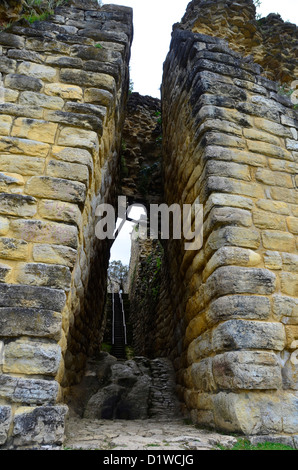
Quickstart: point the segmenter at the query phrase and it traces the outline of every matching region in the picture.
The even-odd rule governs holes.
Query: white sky
[[[109,1],[105,0],[101,3],[106,4],[112,3],[132,7],[134,16],[134,36],[130,66],[131,66],[131,77],[134,83],[134,90],[143,95],[148,95],[160,98],[160,86],[162,78],[162,65],[169,49],[173,24],[180,21],[186,10],[189,0],[111,0]],[[288,20],[294,23],[298,24],[298,4],[297,0],[261,0],[262,4],[258,11],[262,16],[266,16],[270,13],[279,13],[286,22]]]
[[[186,10],[189,0],[118,0],[120,1],[113,0],[107,1],[105,0],[101,3],[106,4],[112,3],[132,7],[134,12],[134,36],[130,66],[131,74],[131,78],[134,83],[134,91],[138,92],[143,95],[149,95],[155,97],[160,98],[160,88],[162,77],[162,66],[168,52],[171,39],[172,25],[180,21]],[[261,0],[262,4],[258,11],[262,16],[266,16],[270,13],[279,13],[284,20],[298,24],[298,4],[297,0]],[[112,247],[111,260],[116,260],[120,259],[124,264],[129,264],[130,252],[130,238],[129,233],[132,229],[131,224],[127,223]]]

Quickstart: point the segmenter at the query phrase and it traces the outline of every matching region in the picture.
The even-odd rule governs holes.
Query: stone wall
[[[134,92],[129,95],[126,117],[123,129],[121,153],[121,194],[127,196],[131,202],[142,202],[146,204],[161,202],[163,190],[162,181],[162,147],[161,124],[161,103],[159,99],[147,96],[143,96]]]
[[[109,255],[109,246],[95,238],[95,209],[100,202],[114,202],[118,181],[119,153],[126,100],[129,86],[128,67],[132,34],[132,12],[130,8],[112,5],[98,6],[95,2],[74,0],[66,7],[57,8],[54,15],[46,21],[30,24],[16,23],[0,35],[0,69],[4,92],[4,103],[0,105],[1,114],[0,125],[0,243],[1,249],[0,282],[0,343],[1,361],[0,384],[0,444],[22,447],[60,444],[63,437],[64,419],[67,408],[60,404],[68,387],[79,380],[87,357],[99,348],[103,305],[105,300],[106,272]]]
[[[175,24],[175,28],[190,30],[194,32],[225,39],[232,49],[244,56],[252,56],[255,61],[263,67],[264,73],[269,79],[276,80],[282,83],[290,83],[298,77],[298,59],[296,54],[298,35],[298,26],[288,21],[284,22],[278,14],[271,14],[264,18],[257,19],[255,6],[252,0],[220,0],[192,0],[189,4],[185,14],[180,23]]]
[[[152,358],[157,357],[156,335],[159,330],[157,323],[158,316],[156,312],[161,292],[162,274],[164,255],[161,243],[157,240],[144,240],[137,238],[132,241],[132,250],[129,271],[129,288],[130,310],[130,322],[132,326],[133,338],[132,346],[136,355]]]
[[[263,77],[261,67],[233,50],[221,39],[176,28],[173,34],[170,51],[165,62],[162,95],[165,199],[167,204],[204,204],[204,242],[200,251],[184,251],[183,240],[170,240],[165,247],[168,262],[170,317],[174,323],[163,343],[168,346],[172,342],[172,356],[177,372],[180,398],[194,422],[226,431],[243,433],[247,435],[294,435],[298,433],[297,394],[297,365],[291,360],[298,334],[297,324],[298,268],[297,242],[298,226],[297,202],[298,146],[297,135],[298,117],[290,100],[278,94],[278,84]]]

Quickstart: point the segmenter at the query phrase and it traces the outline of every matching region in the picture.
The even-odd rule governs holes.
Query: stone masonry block
[[[6,344],[5,349],[5,360],[3,366],[3,373],[34,375],[46,375],[55,376],[58,370],[61,358],[61,348],[56,344],[42,342],[32,339],[30,340],[20,339]]]
[[[68,407],[61,405],[54,406],[24,407],[18,409],[14,417],[13,440],[13,444],[19,448],[46,445],[62,445],[64,438],[65,418],[68,411]]]
[[[215,381],[220,389],[233,390],[239,390],[243,389],[247,390],[262,389],[266,390],[271,389],[278,389],[282,387],[281,368],[279,362],[275,354],[270,352],[244,351],[238,351],[236,352],[230,352],[215,356],[213,360],[213,372]]]
[[[236,349],[272,349],[278,351],[282,351],[285,346],[286,339],[284,326],[279,323],[262,322],[243,320],[229,320],[219,325],[213,332],[213,349],[218,352]]]
[[[276,276],[270,270],[255,268],[248,268],[232,266],[219,267],[208,279],[206,283],[206,298],[211,299],[215,297],[219,297],[224,295],[239,294],[252,294],[265,295],[271,294],[275,291],[276,285]]]
[[[43,287],[9,284],[0,284],[0,307],[19,307],[37,309],[44,309],[57,312],[61,312],[65,305],[66,299],[65,291]]]
[[[1,398],[8,399],[14,403],[22,403],[27,405],[32,404],[39,405],[46,404],[51,405],[55,404],[57,398],[59,387],[57,382],[53,380],[48,380],[28,378],[14,377],[3,373],[0,377],[0,394]]]
[[[9,406],[4,405],[0,406],[0,445],[4,445],[6,441],[8,436],[8,432],[12,421],[12,411],[10,406]]]

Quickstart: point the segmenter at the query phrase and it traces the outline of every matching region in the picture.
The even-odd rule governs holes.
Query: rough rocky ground
[[[218,443],[226,447],[231,447],[238,441],[233,437],[220,435],[212,432],[199,430],[195,426],[186,424],[179,411],[179,407],[175,392],[174,370],[172,364],[165,358],[150,360],[143,357],[136,357],[132,360],[121,361],[106,353],[100,353],[99,357],[88,361],[84,378],[78,386],[73,387],[69,399],[69,405],[70,411],[66,427],[66,439],[63,447],[67,449],[100,450],[207,450],[215,449]]]
[[[174,450],[211,450],[216,449],[218,444],[231,448],[237,442],[236,438],[215,433],[201,430],[192,425],[188,425],[182,420],[161,421],[151,420],[135,420],[131,421],[121,420],[93,420],[83,419],[76,417],[70,417],[67,423],[66,438],[64,445],[64,449],[101,450]]]

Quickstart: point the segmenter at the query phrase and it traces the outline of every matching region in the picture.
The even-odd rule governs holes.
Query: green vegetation
[[[54,9],[57,7],[62,6],[67,4],[69,0],[24,0],[24,3],[21,18],[27,21],[31,24],[37,21],[43,21],[47,20],[50,16],[54,14]]]
[[[239,439],[232,449],[230,449],[221,445],[216,446],[221,450],[253,450],[251,451],[258,450],[276,450],[274,451],[283,450],[295,450],[291,447],[280,443],[272,443],[268,442],[260,443],[256,445],[252,445],[247,439]]]
[[[101,346],[101,351],[107,352],[110,353],[112,348],[112,345],[107,343],[102,343]]]
[[[135,355],[134,350],[131,346],[126,346],[125,349],[126,356],[127,360],[133,359]]]
[[[295,91],[295,89],[291,88],[292,87],[288,84],[284,84],[279,86],[278,93],[281,95],[286,96],[289,98],[291,98],[292,95]],[[293,109],[298,109],[298,104],[293,104]]]
[[[11,22],[0,21],[0,31],[6,30],[12,25],[14,21],[22,20],[23,19],[31,24],[37,21],[43,21],[47,20],[50,16],[54,14],[55,8],[67,5],[70,0],[23,0],[22,3],[21,11],[15,16]],[[93,0],[95,4],[101,5],[101,0]]]
[[[138,183],[138,189],[143,196],[147,195],[152,178],[153,175],[155,171],[159,169],[160,165],[160,162],[155,162],[154,164],[150,166],[146,166],[140,170],[139,174]]]
[[[134,87],[134,83],[131,78],[129,81],[129,93],[130,95],[133,91]]]
[[[157,123],[161,125],[162,124],[162,120],[161,113],[160,111],[156,111],[155,115],[157,118],[158,116]]]
[[[129,173],[128,168],[127,166],[125,157],[122,154],[121,159],[121,178],[126,177],[127,177]]]
[[[94,47],[101,49],[104,47],[99,43],[94,45],[96,46]]]

